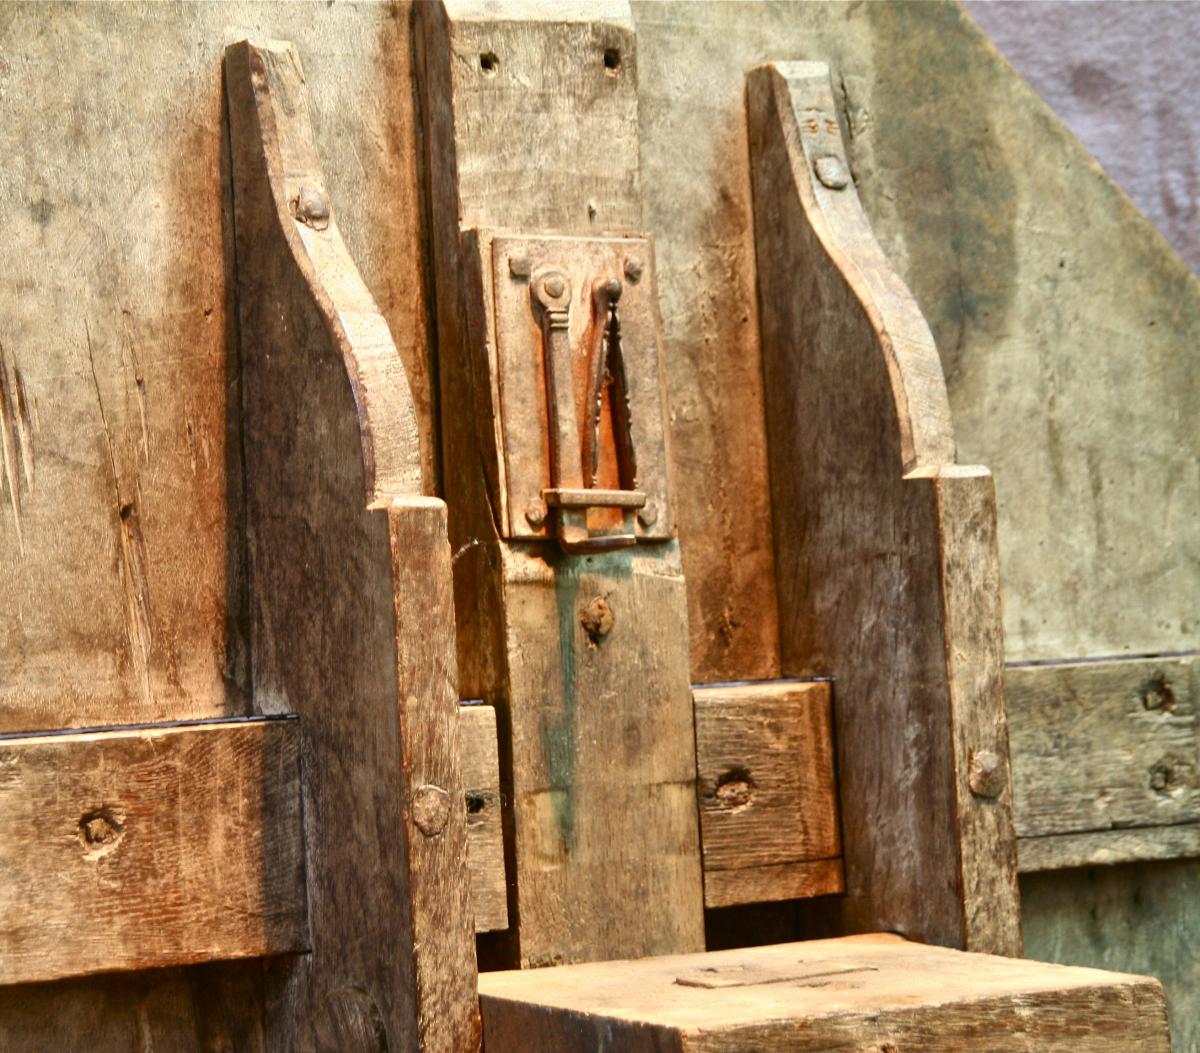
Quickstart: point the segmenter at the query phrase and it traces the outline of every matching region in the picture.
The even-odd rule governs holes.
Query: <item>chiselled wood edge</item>
[[[96,974],[299,953],[308,949],[299,751],[300,722],[293,718],[250,718],[97,729],[68,734],[50,733],[0,737],[0,985],[41,982]]]
[[[1169,826],[1126,829],[1018,838],[1018,868],[1021,874],[1089,866],[1102,866],[1136,862],[1174,860],[1200,857],[1200,824],[1178,824]]]
[[[843,859],[839,857],[729,870],[704,870],[705,907],[712,908],[767,902],[775,902],[842,894],[845,890]]]
[[[909,290],[891,266],[875,238],[850,177],[851,170],[837,122],[828,65],[817,61],[760,65],[747,73],[747,93],[770,93],[788,154],[795,192],[832,267],[840,273],[868,316],[890,379],[901,441],[902,462],[900,472],[955,462],[955,448],[948,397],[938,352],[927,324]],[[839,189],[825,185],[813,174],[818,160],[836,165],[829,182],[847,181]]]
[[[417,422],[411,391],[388,326],[361,278],[338,229],[314,144],[304,78],[296,48],[288,42],[242,40],[226,47],[226,79],[243,78],[249,83],[254,103],[254,115],[278,225],[344,363],[359,419],[368,505],[384,508],[391,499],[421,492],[421,465]]]

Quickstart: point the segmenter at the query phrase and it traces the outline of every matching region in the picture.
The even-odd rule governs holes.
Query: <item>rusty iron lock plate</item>
[[[658,324],[652,240],[643,237],[615,238],[530,237],[474,231],[466,242],[476,253],[476,302],[468,307],[478,351],[485,350],[495,427],[493,478],[502,535],[514,539],[557,539],[566,551],[585,551],[668,538],[672,535],[665,395]]]

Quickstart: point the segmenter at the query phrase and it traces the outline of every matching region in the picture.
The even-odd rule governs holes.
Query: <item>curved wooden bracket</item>
[[[458,695],[450,551],[444,502],[420,495],[420,462],[413,406],[400,358],[336,228],[313,143],[304,81],[295,49],[289,44],[240,42],[225,53],[233,170],[250,584],[253,702],[259,712],[295,712],[303,719],[304,817],[311,954],[280,962],[268,971],[264,1026],[267,1048],[283,1050],[416,1050],[443,1053],[478,1050],[480,1041],[473,931],[466,860],[466,816],[458,738]]]
[[[386,322],[362,280],[338,228],[314,144],[303,74],[295,48],[278,42],[256,46],[245,42],[231,46],[227,59],[231,93],[245,90],[257,124],[255,165],[257,186],[238,185],[236,199],[270,195],[252,215],[244,208],[238,208],[238,224],[252,224],[254,241],[268,235],[259,225],[273,221],[328,330],[329,340],[344,364],[361,427],[363,470],[369,505],[383,507],[395,497],[421,493],[419,437],[410,387]]]
[[[782,659],[785,675],[833,675],[847,887],[840,923],[842,930],[887,929],[929,942],[999,953],[1019,953],[1020,937],[1003,681],[1003,652],[993,479],[985,468],[957,466],[947,392],[933,338],[912,296],[884,257],[858,200],[826,65],[819,62],[761,66],[748,74],[747,97],[774,530],[779,581]]]

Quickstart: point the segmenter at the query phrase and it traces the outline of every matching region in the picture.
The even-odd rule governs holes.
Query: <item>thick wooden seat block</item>
[[[485,973],[479,979],[487,1053],[617,1049],[627,1053],[710,1053],[870,1051],[874,1053],[1000,1053],[1066,1051],[1073,1053],[1167,1053],[1170,1046],[1161,984],[1152,979],[965,952],[907,942],[892,935],[872,935],[728,951],[517,972]]]

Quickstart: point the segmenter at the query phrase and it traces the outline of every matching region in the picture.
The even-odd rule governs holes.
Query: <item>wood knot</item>
[[[107,805],[98,809],[85,813],[80,819],[78,825],[78,836],[87,853],[93,856],[104,855],[111,851],[121,839],[125,830],[123,818]]]
[[[755,786],[753,780],[745,769],[738,768],[726,772],[718,778],[715,788],[715,798],[722,807],[735,811],[748,807],[753,801]]]
[[[295,219],[317,230],[327,229],[330,223],[330,206],[327,193],[308,185],[301,185],[297,197],[292,203],[292,209]]]
[[[446,826],[450,813],[450,796],[444,789],[432,784],[423,784],[414,791],[412,798],[412,814],[414,823],[423,835],[427,837],[438,836]]]
[[[1139,687],[1138,693],[1144,709],[1150,711],[1170,712],[1174,709],[1176,700],[1174,694],[1164,673],[1160,669]]]
[[[971,791],[976,796],[990,799],[998,797],[1003,791],[1006,783],[1006,771],[1002,758],[995,752],[990,750],[972,751],[968,769],[968,784]]]
[[[587,603],[582,609],[580,617],[581,624],[590,641],[594,645],[598,644],[612,630],[614,622],[613,612],[607,601],[602,597],[597,596]]]

